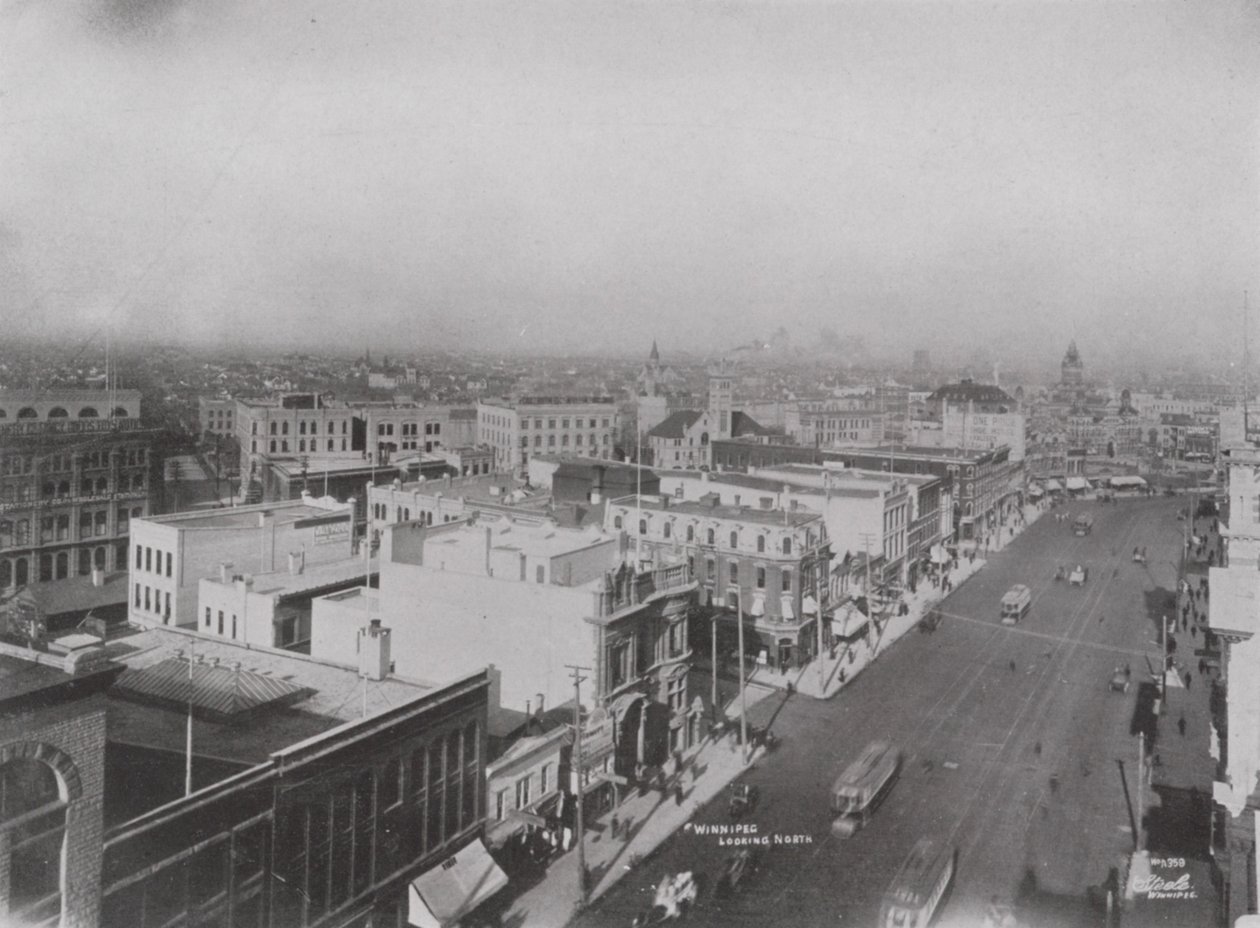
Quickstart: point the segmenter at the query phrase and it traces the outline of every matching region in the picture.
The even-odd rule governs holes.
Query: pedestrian
[[[611,827],[611,839],[615,840],[618,838],[620,830],[620,825],[618,816],[614,813],[611,818],[610,829]]]
[[[1186,722],[1183,716],[1179,718],[1177,725],[1178,727],[1180,736],[1183,737],[1185,736]]]
[[[1131,667],[1127,662],[1124,669],[1126,678],[1127,679],[1131,678]]]
[[[684,791],[680,782],[675,786],[674,795],[676,806],[682,807],[684,798]]]
[[[1188,691],[1190,689],[1192,676],[1191,672],[1187,670],[1185,677],[1185,685]]]

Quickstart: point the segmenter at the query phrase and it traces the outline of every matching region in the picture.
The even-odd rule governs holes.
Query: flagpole
[[[641,513],[642,491],[642,435],[638,407],[636,402],[636,530],[635,573],[638,574],[642,565],[642,533],[641,529],[642,517]]]

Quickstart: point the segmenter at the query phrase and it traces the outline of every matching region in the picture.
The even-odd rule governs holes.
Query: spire
[[[656,340],[654,339],[649,357],[649,361],[655,363],[659,363],[660,358]]]

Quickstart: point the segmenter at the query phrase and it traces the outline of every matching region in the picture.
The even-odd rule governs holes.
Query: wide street
[[[757,724],[772,720],[781,744],[741,779],[760,787],[762,803],[750,819],[760,839],[758,869],[729,901],[713,900],[710,887],[729,848],[693,826],[730,823],[724,796],[700,809],[684,827],[575,923],[582,926],[629,925],[664,874],[694,869],[705,884],[689,922],[707,925],[874,925],[890,876],[918,838],[937,835],[958,849],[958,873],[935,924],[975,927],[991,899],[1018,905],[1021,926],[1101,925],[1085,896],[1134,845],[1131,811],[1136,800],[1137,725],[1149,723],[1150,668],[1159,666],[1159,615],[1172,612],[1183,524],[1175,515],[1188,498],[1069,504],[1055,511],[1094,514],[1094,532],[1082,538],[1048,512],[941,604],[945,620],[935,634],[907,634],[831,701],[776,697],[758,706]],[[846,841],[831,835],[828,791],[835,777],[871,740],[892,739],[904,753],[900,779],[867,828]],[[1016,582],[1033,590],[1031,613],[1014,629],[999,624],[999,599]],[[1091,570],[1084,588],[1054,580],[1056,565],[1079,563]],[[1126,694],[1108,689],[1112,671],[1130,665],[1133,684]],[[1148,564],[1132,563],[1134,546],[1147,546]]]

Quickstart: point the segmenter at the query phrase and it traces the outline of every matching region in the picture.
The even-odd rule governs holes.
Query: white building
[[[224,563],[230,565],[232,573],[244,575],[272,573],[288,567],[290,553],[303,558],[307,566],[347,559],[353,552],[353,505],[305,496],[300,500],[213,510],[194,511],[132,520],[131,529],[132,558],[129,567],[130,598],[128,620],[143,625],[196,626],[199,584],[203,578],[221,577]]]
[[[615,398],[608,396],[551,396],[523,395],[514,399],[491,399],[478,402],[477,442],[493,448],[495,469],[502,472],[525,473],[531,456],[535,454],[572,454],[611,460],[617,439],[618,415]]]

